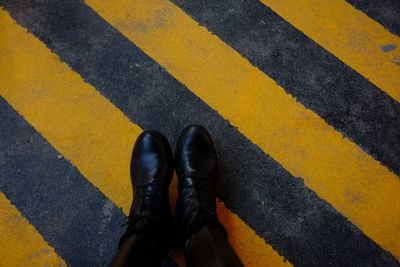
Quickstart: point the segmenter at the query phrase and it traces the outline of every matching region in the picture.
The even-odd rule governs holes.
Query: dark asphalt
[[[301,178],[294,177],[242,135],[231,125],[89,8],[80,1],[0,1],[17,21],[40,39],[87,82],[91,84],[125,113],[127,117],[143,128],[161,130],[174,145],[181,129],[189,123],[205,124],[214,137],[220,160],[220,178],[218,182],[218,196],[262,237],[295,266],[397,266],[395,259],[372,241],[327,203],[305,187]],[[315,111],[332,125],[382,161],[393,170],[399,170],[400,145],[394,141],[399,133],[399,107],[397,103],[269,10],[252,1],[246,1],[244,6],[232,1],[174,1],[197,20],[206,26],[279,83],[305,105]],[[36,177],[43,172],[49,175],[42,180],[26,178],[34,190],[25,196],[33,194],[45,204],[30,205],[23,194],[24,179],[8,179],[0,188],[34,225],[43,225],[37,228],[65,260],[73,265],[94,266],[97,259],[102,265],[113,252],[121,230],[119,224],[123,219],[121,211],[112,205],[112,217],[103,234],[96,235],[104,217],[103,209],[108,200],[87,182],[67,161],[58,159],[55,151],[2,101],[1,110],[5,115],[0,125],[6,130],[0,140],[4,153],[20,153],[23,160],[25,149],[27,156],[21,163],[21,177],[32,171],[28,166],[37,165],[37,173],[28,176]],[[12,145],[31,136],[35,136],[33,144],[40,143],[36,150],[26,146]],[[93,254],[90,262],[73,255],[90,248]],[[15,165],[13,157],[6,155],[13,160],[5,163],[8,175]],[[54,219],[46,222],[46,215]],[[59,225],[68,219],[66,226]],[[65,177],[54,179],[64,173]],[[261,18],[266,24],[258,23]]]
[[[277,163],[248,140],[225,120],[89,8],[80,1],[16,1],[0,1],[17,21],[40,39],[87,82],[93,85],[119,108],[133,121],[145,129],[159,129],[174,143],[181,129],[190,122],[204,124],[214,136],[220,160],[220,178],[218,182],[218,194],[222,200],[275,248],[281,254],[294,264],[300,266],[383,266],[398,265],[391,255],[383,250],[329,205],[304,186],[302,179],[292,176]],[[279,82],[291,93],[317,112],[338,129],[350,136],[365,149],[375,149],[377,157],[381,155],[385,164],[398,168],[394,162],[399,146],[392,138],[398,134],[398,104],[285,22],[279,19],[266,8],[261,8],[255,3],[247,1],[242,12],[246,11],[246,24],[234,6],[224,11],[230,16],[223,16],[223,9],[213,10],[212,1],[188,2],[180,5],[189,13],[208,27],[245,56]],[[68,242],[79,244],[92,217],[80,214],[81,209],[68,213],[76,225],[70,227],[80,228],[79,234],[71,236]],[[93,201],[92,212],[100,212],[103,203],[98,199]],[[18,199],[20,194],[4,192],[20,209]],[[231,41],[231,25],[243,25]],[[101,243],[101,237],[92,237],[90,245],[93,249]],[[268,26],[254,24],[254,19],[264,18]],[[42,197],[50,193],[37,187],[37,196]],[[58,188],[73,186],[68,182],[57,182]],[[9,181],[7,187],[18,187],[18,180]],[[47,240],[56,232],[42,232]],[[72,254],[60,254],[70,263]],[[121,232],[115,228],[115,235],[108,240],[115,240]],[[216,16],[220,16],[220,27],[215,26]],[[46,158],[39,167],[47,168]],[[3,122],[10,125],[15,118]],[[311,55],[316,62],[307,60]],[[325,88],[324,95],[317,91]],[[367,103],[373,98],[377,103]],[[46,213],[51,211],[42,206]],[[83,216],[88,222],[80,221]],[[192,14],[193,9],[200,14]],[[102,217],[98,213],[94,218]],[[379,118],[381,126],[376,122]],[[223,7],[225,2],[218,4]]]
[[[171,0],[201,24],[217,35],[236,50],[253,64],[267,74],[305,106],[314,111],[332,126],[390,169],[400,176],[400,110],[400,104],[390,97],[362,76],[350,68],[280,17],[270,9],[257,0],[227,0],[223,1],[207,0],[197,1]]]
[[[373,19],[378,22],[382,25],[388,30],[394,34],[400,36],[400,0],[375,0],[371,1],[363,0],[345,0],[356,8],[363,12]]]
[[[120,208],[118,208],[80,174],[78,170],[68,161],[63,158],[59,158],[59,153],[0,97],[0,111],[1,115],[0,126],[0,189],[39,232],[44,238],[70,266],[105,266],[110,260],[117,248],[119,238],[123,230],[121,224],[125,222],[125,217]]]

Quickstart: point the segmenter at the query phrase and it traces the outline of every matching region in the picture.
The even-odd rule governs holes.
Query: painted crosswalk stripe
[[[395,35],[400,36],[400,20],[398,19],[400,16],[400,2],[396,1],[384,1],[386,2],[378,1],[371,1],[349,0],[345,0],[350,4],[367,15],[371,18],[376,21],[387,29]]]
[[[400,254],[399,234],[400,220],[400,201],[396,196],[400,189],[400,181],[397,176],[336,131],[318,116],[298,103],[271,79],[253,66],[236,52],[193,20],[173,4],[164,0],[132,1],[103,1],[87,0],[86,3],[161,65],[170,73],[239,129],[245,135],[281,164],[295,176],[303,178],[307,186],[332,205],[372,239],[399,258]]]
[[[384,27],[353,7],[344,0],[333,0],[329,1],[317,0],[294,0],[290,1],[268,0],[259,0],[269,7],[286,20],[352,68],[364,76],[389,95],[400,102],[400,38],[386,30]]]
[[[228,0],[220,2],[216,5],[214,0],[197,1],[171,0],[190,16],[238,52],[255,66],[275,80],[287,93],[293,95],[299,102],[319,115],[324,120],[398,175],[400,175],[400,143],[395,141],[400,134],[400,104],[395,100],[308,37],[266,6],[257,0],[243,2],[236,0]],[[385,4],[384,9],[388,10],[390,6]],[[229,16],[225,11],[229,9]]]
[[[69,266],[106,266],[116,252],[118,241],[125,227],[120,227],[126,220],[125,216],[120,208],[116,206],[84,177],[79,172],[76,168],[55,149],[20,115],[0,95],[0,112],[2,116],[0,122],[0,158],[6,160],[1,160],[0,177],[0,190],[30,223],[57,252]]]
[[[67,266],[61,257],[59,257],[55,251],[43,238],[36,230],[19,212],[10,202],[2,192],[0,192],[0,250],[2,255],[0,258],[0,266]]]
[[[221,169],[217,184],[218,194],[224,203],[282,255],[296,265],[303,265],[309,262],[313,262],[323,266],[346,262],[361,265],[376,263],[390,265],[397,261],[363,233],[330,205],[305,186],[303,180],[292,176],[268,155],[250,141],[226,120],[167,72],[139,48],[117,31],[106,21],[81,1],[59,2],[48,5],[32,5],[18,1],[3,1],[4,7],[17,22],[44,43],[52,52],[56,54],[85,80],[107,98],[131,120],[146,129],[158,129],[164,133],[174,145],[183,126],[193,123],[201,123],[209,129],[216,143]],[[28,220],[37,227],[42,227],[42,223],[35,221],[36,214],[30,208],[25,214],[31,213]],[[120,231],[113,229],[115,234],[104,238],[109,244],[116,244]],[[74,190],[64,191],[51,187],[46,190],[58,195],[74,194]],[[72,30],[67,25],[76,25],[77,18],[83,18],[87,22],[79,24],[79,30]],[[111,257],[115,248],[111,247],[108,254],[100,254],[98,259],[106,260]],[[64,241],[60,242],[54,240],[51,244],[61,252]],[[72,257],[73,262],[90,262],[91,258],[80,258]],[[3,121],[5,130],[21,119],[15,119],[11,122]],[[84,223],[77,222],[76,230],[85,233]],[[89,249],[85,248],[84,252],[96,256],[97,248]],[[11,191],[10,185],[19,183],[9,181],[2,187]],[[16,205],[20,199],[17,192],[6,191],[15,196]],[[45,162],[39,169],[46,168],[55,162]],[[75,181],[73,186],[80,188],[80,178]],[[52,202],[46,204],[54,214]],[[53,236],[42,232],[46,239]],[[346,239],[346,251],[341,250]],[[267,10],[260,2],[258,8]],[[3,107],[6,119],[9,112]],[[82,192],[82,197],[92,193]],[[45,188],[49,182],[42,181]],[[9,139],[3,132],[3,139]],[[56,230],[58,225],[51,224]],[[71,258],[64,257],[69,263]],[[224,32],[218,31],[218,37]],[[80,205],[74,202],[80,207],[91,204]],[[229,0],[228,4],[237,0]],[[101,207],[101,203],[93,207]],[[97,45],[100,40],[103,45]],[[379,89],[375,91],[384,94]],[[91,209],[95,214],[97,209]],[[45,172],[51,177],[52,173]],[[59,237],[63,240],[68,237]]]
[[[129,167],[130,154],[134,140],[142,130],[131,122],[105,98],[98,93],[93,87],[83,82],[79,75],[72,71],[53,54],[41,43],[31,35],[26,33],[23,28],[17,25],[3,10],[0,16],[2,24],[6,26],[0,37],[2,42],[19,39],[19,43],[9,43],[0,51],[1,63],[0,77],[4,77],[0,90],[0,94],[59,151],[76,166],[87,179],[104,193],[127,213],[129,209],[132,194],[130,186]],[[242,260],[250,266],[260,266],[268,262],[271,266],[289,265],[261,238],[238,217],[233,214],[220,203],[219,208],[221,219],[227,226],[231,240]],[[9,64],[14,64],[14,68],[5,68]],[[19,70],[18,74],[14,73],[15,68]],[[244,246],[243,244],[253,244]]]

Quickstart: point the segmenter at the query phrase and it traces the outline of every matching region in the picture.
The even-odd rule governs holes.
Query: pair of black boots
[[[191,125],[183,130],[177,143],[174,158],[169,144],[164,135],[157,131],[145,131],[138,137],[133,150],[131,161],[131,178],[134,190],[134,199],[130,212],[127,230],[120,240],[120,245],[128,238],[135,234],[141,234],[151,241],[157,254],[165,254],[172,250],[176,240],[181,240],[184,244],[194,232],[204,226],[211,226],[218,229],[226,236],[225,229],[219,221],[216,214],[216,195],[217,159],[216,152],[210,134],[200,125]],[[169,186],[173,176],[174,168],[178,177],[178,195],[176,211],[176,228],[173,222],[169,202]]]

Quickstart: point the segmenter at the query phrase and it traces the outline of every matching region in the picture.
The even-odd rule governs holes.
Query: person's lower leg
[[[159,253],[156,253],[152,244],[146,236],[141,234],[134,234],[127,238],[126,238],[120,246],[118,251],[110,265],[110,267],[131,267],[129,266],[143,267],[160,266],[161,256]]]
[[[238,267],[243,265],[227,239],[227,235],[218,228],[213,226],[204,226],[194,232],[187,242],[185,252],[187,267],[201,267],[205,266],[210,267]]]
[[[223,226],[217,218],[216,201],[217,155],[211,136],[204,127],[197,125],[191,125],[183,130],[178,140],[175,155],[175,167],[178,178],[177,223],[180,239],[186,242],[185,251],[187,263],[188,267],[196,267],[205,266],[210,267],[235,266],[243,266],[228,241],[226,232]]]
[[[171,250],[175,232],[169,206],[169,201],[168,192],[173,173],[173,157],[171,149],[167,140],[161,133],[154,131],[144,131],[137,139],[132,153],[131,164],[131,180],[133,188],[134,196],[127,223],[128,226],[123,236],[121,237],[117,254],[112,262],[111,266],[160,266],[161,258]]]

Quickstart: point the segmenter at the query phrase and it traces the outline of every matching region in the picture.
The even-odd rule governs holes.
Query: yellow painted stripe
[[[87,179],[127,213],[131,204],[132,194],[129,173],[129,165],[131,149],[136,138],[142,130],[126,118],[123,113],[114,106],[91,86],[83,82],[80,76],[68,68],[57,56],[53,54],[40,42],[13,21],[4,11],[0,11],[1,25],[4,25],[0,37],[1,48],[0,53],[0,94],[39,132],[61,153],[76,166]],[[283,262],[283,258],[259,237],[235,215],[219,204],[222,221],[228,230],[235,247],[245,264],[249,266],[264,266],[269,263],[273,266],[289,265]]]
[[[234,125],[246,136],[270,155],[295,176],[303,178],[306,185],[327,201],[371,238],[400,259],[400,199],[398,195],[400,191],[400,179],[352,142],[345,138],[317,115],[300,104],[265,74],[253,66],[238,53],[197,23],[171,2],[164,0],[85,0],[89,5],[112,25],[154,59],[170,73]]]
[[[278,0],[259,0],[263,3],[268,6],[279,15],[349,66],[364,76],[389,95],[400,102],[400,38],[392,34],[381,25],[350,5],[344,0],[288,0],[284,1]],[[385,47],[389,48],[393,45],[397,47],[393,50],[384,53]]]
[[[1,253],[0,262],[0,266],[36,266],[40,267],[45,266],[67,266],[61,257],[59,257],[55,251],[43,238],[36,230],[20,213],[10,202],[2,192],[0,192],[0,249]]]

